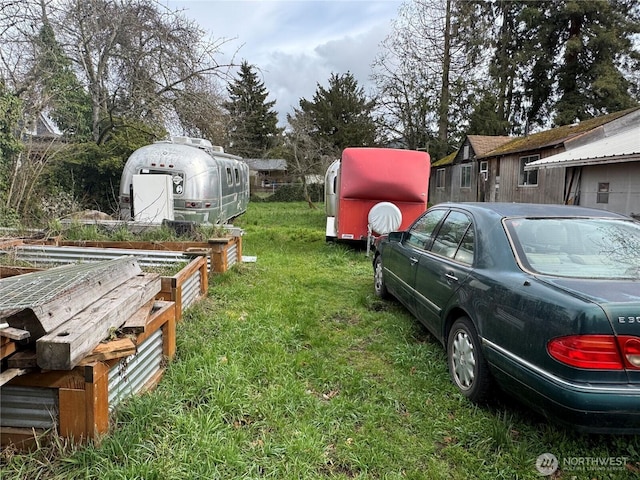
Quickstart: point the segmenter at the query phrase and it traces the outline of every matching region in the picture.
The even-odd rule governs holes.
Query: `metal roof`
[[[249,166],[250,170],[259,171],[287,171],[287,164],[286,160],[282,159],[243,159],[245,163]]]
[[[527,164],[525,170],[543,169],[613,163],[640,161],[640,124],[633,127],[578,147]]]
[[[635,107],[626,110],[582,121],[576,124],[566,125],[522,137],[518,137],[483,155],[478,155],[478,159],[502,156],[542,149],[561,147],[567,148],[569,143],[573,140],[600,127],[602,127],[620,122],[625,123],[637,121],[638,116],[640,113],[640,107]]]

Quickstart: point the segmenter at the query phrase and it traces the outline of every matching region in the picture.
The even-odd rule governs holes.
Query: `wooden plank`
[[[35,350],[28,349],[30,350],[24,350],[18,351],[7,359],[7,366],[10,368],[37,368],[37,358]]]
[[[10,342],[0,346],[0,359],[3,359],[16,352],[17,350],[16,342],[12,341]]]
[[[19,341],[27,339],[31,336],[29,331],[16,328],[12,327],[7,327],[0,330],[0,336]]]
[[[84,389],[84,368],[80,367],[70,371],[62,371],[56,370],[43,372],[38,369],[22,376],[14,378],[11,384],[17,386],[55,388]]]
[[[21,245],[23,244],[23,240],[22,239],[12,238],[8,238],[3,239],[0,239],[0,249],[4,249],[12,247]]]
[[[175,275],[171,278],[174,278],[177,284],[183,283],[195,273],[196,271],[201,270],[203,263],[205,267],[207,262],[206,257],[198,256],[191,261],[182,269]]]
[[[141,344],[166,323],[172,319],[176,319],[177,311],[176,306],[174,302],[165,302],[157,301],[156,303],[160,308],[152,313],[144,333],[139,334],[135,340],[137,345]]]
[[[209,279],[208,274],[208,266],[205,260],[200,267],[200,292],[201,296],[206,296],[208,289],[208,283]]]
[[[177,307],[174,305],[173,315],[169,314],[166,322],[162,325],[163,345],[163,355],[168,359],[173,359],[175,355],[176,351],[176,328],[177,318],[176,311]]]
[[[33,338],[38,338],[55,330],[75,315],[82,311],[95,302],[108,292],[142,272],[140,267],[135,259],[128,257],[120,258],[96,264],[96,274],[86,276],[77,282],[66,287],[41,303],[25,309],[8,317],[4,320],[13,327],[28,330]],[[59,271],[62,276],[66,268],[75,267],[71,265],[29,274],[34,281],[38,280],[41,274],[44,281],[51,279],[53,274]]]
[[[19,376],[29,373],[29,370],[27,369],[10,368],[1,373],[0,374],[0,386],[6,384],[11,380]]]
[[[42,369],[57,370],[70,370],[106,338],[113,330],[117,329],[143,305],[153,299],[160,289],[160,274],[142,274],[127,281],[104,296],[90,307],[81,312],[52,332],[39,339],[36,343],[36,350],[38,358],[38,364]]]
[[[129,333],[135,333],[135,334],[143,332],[150,316],[155,300],[156,299],[152,299],[144,305],[130,317],[126,321],[121,327],[121,331],[126,334]]]
[[[109,366],[99,362],[92,365],[84,367],[85,371],[85,396],[87,432],[88,438],[99,440],[100,436],[108,431],[109,425],[108,381]]]
[[[60,241],[59,246],[74,246],[98,248],[112,248],[127,249],[150,250],[158,250],[183,252],[189,248],[206,248],[209,246],[204,242],[198,242],[188,241],[184,242],[158,241],[152,241],[148,242],[142,241]]]
[[[44,269],[38,268],[25,267],[5,266],[0,266],[0,278],[5,278],[43,270]]]
[[[71,389],[62,388],[58,390],[59,406],[59,421],[58,426],[60,435],[78,442],[88,437],[88,431],[86,422],[87,418],[86,411],[86,394],[85,390]]]
[[[34,451],[43,446],[49,444],[45,429],[20,428],[8,427],[0,427],[0,443],[2,447],[10,446],[21,451]]]
[[[81,366],[98,361],[103,361],[130,356],[136,353],[136,345],[131,338],[121,338],[106,343],[102,343],[95,348],[90,354],[83,358],[79,365]]]

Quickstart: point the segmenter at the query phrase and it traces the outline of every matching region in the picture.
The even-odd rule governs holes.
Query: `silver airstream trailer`
[[[249,166],[238,157],[224,153],[221,147],[214,147],[208,140],[186,137],[172,137],[168,140],[160,141],[140,148],[132,153],[126,163],[122,173],[119,193],[120,213],[123,220],[137,220],[135,200],[138,196],[133,188],[146,188],[149,182],[135,182],[139,177],[150,175],[157,176],[159,183],[170,184],[168,196],[173,199],[173,220],[215,224],[224,224],[246,211],[249,200]],[[172,180],[168,183],[167,176]]]
[[[340,167],[340,160],[338,159],[330,164],[325,174],[324,192],[325,200],[325,209],[327,217],[336,217],[336,212],[337,200],[336,196],[337,186],[337,178]]]

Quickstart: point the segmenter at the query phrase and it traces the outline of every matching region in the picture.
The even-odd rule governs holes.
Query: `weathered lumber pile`
[[[35,364],[42,370],[71,370],[104,341],[108,339],[127,322],[138,316],[148,316],[153,306],[153,301],[161,289],[160,274],[142,272],[134,257],[121,257],[116,259],[92,264],[67,265],[46,270],[0,279],[0,325],[9,326],[0,330],[3,351],[2,358],[8,357],[9,351],[17,351],[20,347],[32,352],[35,345]],[[23,358],[29,354],[23,354],[18,358]]]
[[[180,314],[177,306],[205,295],[207,287],[206,258],[199,257],[173,277],[162,277],[154,273],[144,273],[133,255],[104,261],[66,265],[46,270],[0,266],[0,444],[22,447],[37,446],[36,436],[54,432],[75,442],[91,439],[97,440],[109,430],[109,414],[121,400],[154,387],[161,378],[167,363],[175,354],[176,324]]]
[[[211,241],[202,246],[159,243],[153,251],[143,250],[149,244],[103,245],[98,246],[76,245],[51,246],[40,241],[0,240],[0,255],[3,261],[0,267],[0,446],[11,445],[30,448],[40,443],[33,438],[53,432],[77,443],[88,439],[99,440],[110,428],[110,413],[122,400],[155,387],[176,351],[176,325],[185,310],[208,294],[209,268],[217,264],[214,254],[223,259],[225,269],[231,265],[240,245],[239,238],[225,243],[223,254],[215,252]],[[156,257],[163,260],[162,265],[179,266],[179,271],[171,276],[143,273],[142,269],[155,269]]]

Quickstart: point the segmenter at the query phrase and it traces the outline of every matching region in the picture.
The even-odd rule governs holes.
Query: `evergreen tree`
[[[302,98],[299,103],[301,112],[309,116],[313,124],[314,134],[339,150],[349,147],[374,146],[376,141],[376,126],[372,113],[375,106],[375,102],[367,98],[362,87],[358,86],[357,81],[350,72],[342,75],[331,74],[328,90],[318,84],[312,101]]]
[[[640,32],[640,11],[635,0],[597,0],[586,2],[574,0],[553,0],[547,1],[526,2],[521,17],[526,26],[527,38],[523,48],[529,59],[529,75],[526,82],[526,93],[530,96],[531,104],[530,120],[541,122],[550,117],[557,126],[621,110],[637,104],[637,99],[633,98],[632,87],[626,75],[637,70],[640,65],[640,55],[632,39]]]
[[[21,103],[17,97],[7,90],[4,81],[0,80],[0,212],[4,212],[10,181],[10,172],[13,170],[12,165],[18,153],[22,150],[23,146],[16,136],[16,132],[21,115]]]
[[[640,30],[640,11],[635,0],[599,0],[589,1],[567,0],[523,0],[490,2],[474,0],[476,27],[490,32],[483,49],[494,49],[488,65],[484,94],[476,97],[482,101],[474,105],[475,113],[474,130],[499,131],[501,123],[506,126],[504,133],[520,135],[525,133],[530,125],[536,124],[547,127],[551,124],[562,125],[625,109],[637,103],[639,86],[634,76],[639,67],[640,55],[637,42],[632,41]],[[481,121],[484,115],[493,125],[485,129]],[[495,115],[490,113],[492,102],[496,105]]]
[[[518,1],[487,2],[480,0],[474,2],[477,14],[476,24],[481,22],[487,33],[484,44],[480,47],[486,52],[488,47],[493,47],[494,52],[488,67],[488,81],[484,86],[483,92],[479,97],[479,102],[475,104],[470,126],[474,125],[472,134],[494,134],[503,135],[524,133],[522,126],[527,124],[524,94],[524,72],[527,54],[523,50],[524,37],[521,27],[521,19],[526,3]],[[490,125],[482,125],[482,117],[486,117]]]
[[[42,90],[49,110],[49,114],[56,125],[67,137],[73,136],[75,142],[89,140],[92,132],[91,115],[91,98],[79,82],[71,67],[71,61],[64,53],[55,37],[54,32],[43,11],[43,19],[44,23],[40,30],[37,41],[39,49],[38,61],[35,68],[42,84]]]
[[[246,158],[264,158],[269,156],[269,151],[278,144],[282,129],[277,127],[277,112],[271,109],[275,105],[275,101],[267,101],[268,92],[263,82],[259,80],[253,66],[243,60],[238,74],[238,78],[227,87],[230,100],[224,104],[229,113],[228,151]]]

